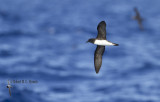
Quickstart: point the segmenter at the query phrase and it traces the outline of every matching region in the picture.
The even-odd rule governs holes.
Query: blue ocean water
[[[160,25],[159,0],[89,0],[31,0],[33,1],[25,0],[0,0],[0,102],[160,102],[160,55],[159,56],[160,49],[159,30]],[[103,58],[102,66],[99,74],[96,74],[94,68],[94,53],[96,46],[92,44],[85,43],[89,38],[93,38],[97,36],[97,24],[104,19],[107,24],[107,39],[120,45],[119,47],[111,46],[107,46]],[[144,19],[143,25],[144,27],[144,31],[140,30],[136,21],[132,20],[132,16],[136,14],[132,9],[136,6]],[[10,97],[7,87],[6,89],[7,80],[35,80],[39,83],[12,83],[13,87],[11,90],[12,95]]]

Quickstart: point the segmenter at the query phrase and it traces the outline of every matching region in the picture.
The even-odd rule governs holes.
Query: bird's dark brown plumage
[[[96,73],[98,73],[101,67],[102,63],[102,57],[105,50],[105,46],[100,46],[98,45],[95,51],[94,57],[94,61],[95,69]]]
[[[9,93],[11,97],[11,89],[9,87]]]
[[[90,40],[86,41],[97,45],[97,47],[94,54],[94,64],[96,73],[98,73],[101,67],[102,63],[102,57],[104,53],[105,49],[105,45],[109,45],[110,44],[111,45],[118,46],[118,44],[114,43],[112,43],[106,40],[106,25],[105,21],[101,21],[98,25],[97,27],[98,33],[96,40],[95,38],[88,39]],[[102,44],[102,43],[106,43],[106,44]],[[109,44],[107,44],[108,42]]]
[[[143,25],[142,24],[143,18],[141,18],[140,14],[137,8],[134,8],[134,10],[136,14],[137,15],[133,18],[138,21],[139,26],[142,31],[143,29]]]
[[[97,28],[98,32],[97,39],[102,40],[106,40],[106,25],[105,21],[101,21],[98,25]]]

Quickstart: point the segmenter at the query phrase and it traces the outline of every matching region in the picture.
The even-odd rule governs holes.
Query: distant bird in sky
[[[9,84],[9,80],[8,83],[7,88],[9,88],[9,94],[11,97],[11,90],[12,86]]]
[[[140,14],[137,8],[134,8],[134,10],[136,14],[137,15],[133,17],[133,19],[138,21],[139,26],[142,31],[143,29],[143,25],[142,24],[143,18],[141,18]]]
[[[97,45],[97,47],[94,54],[94,64],[96,73],[98,74],[99,71],[101,67],[102,63],[102,57],[105,50],[105,46],[108,45],[109,46],[113,45],[114,46],[118,46],[118,44],[110,42],[106,40],[106,25],[105,21],[101,21],[98,25],[97,27],[98,33],[97,37],[96,38],[92,38],[87,41],[88,42],[92,43]]]

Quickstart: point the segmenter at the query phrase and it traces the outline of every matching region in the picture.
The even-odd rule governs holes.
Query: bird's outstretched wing
[[[11,89],[9,87],[9,93],[11,97]]]
[[[8,81],[8,86],[9,84],[9,79]]]
[[[106,25],[105,21],[101,21],[98,25],[97,28],[98,32],[97,39],[105,40],[106,38]]]
[[[98,73],[101,67],[102,63],[102,57],[105,50],[105,46],[100,46],[98,45],[95,51],[94,57],[94,61],[95,69],[96,73]]]

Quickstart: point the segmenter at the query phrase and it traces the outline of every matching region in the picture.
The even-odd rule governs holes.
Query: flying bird
[[[11,90],[12,86],[9,84],[9,80],[8,83],[7,88],[9,88],[9,94],[11,97]]]
[[[106,25],[105,21],[101,21],[98,25],[97,27],[98,33],[97,37],[96,38],[92,38],[87,41],[88,42],[92,43],[96,45],[97,45],[97,47],[94,54],[94,64],[96,73],[98,74],[99,71],[101,67],[102,63],[102,57],[105,50],[105,47],[106,45],[111,46],[117,46],[120,44],[113,43],[106,40]]]
[[[134,8],[134,10],[136,14],[137,15],[133,17],[134,20],[138,20],[137,21],[141,30],[143,30],[143,25],[142,24],[143,18],[141,18],[140,14],[137,8]]]

